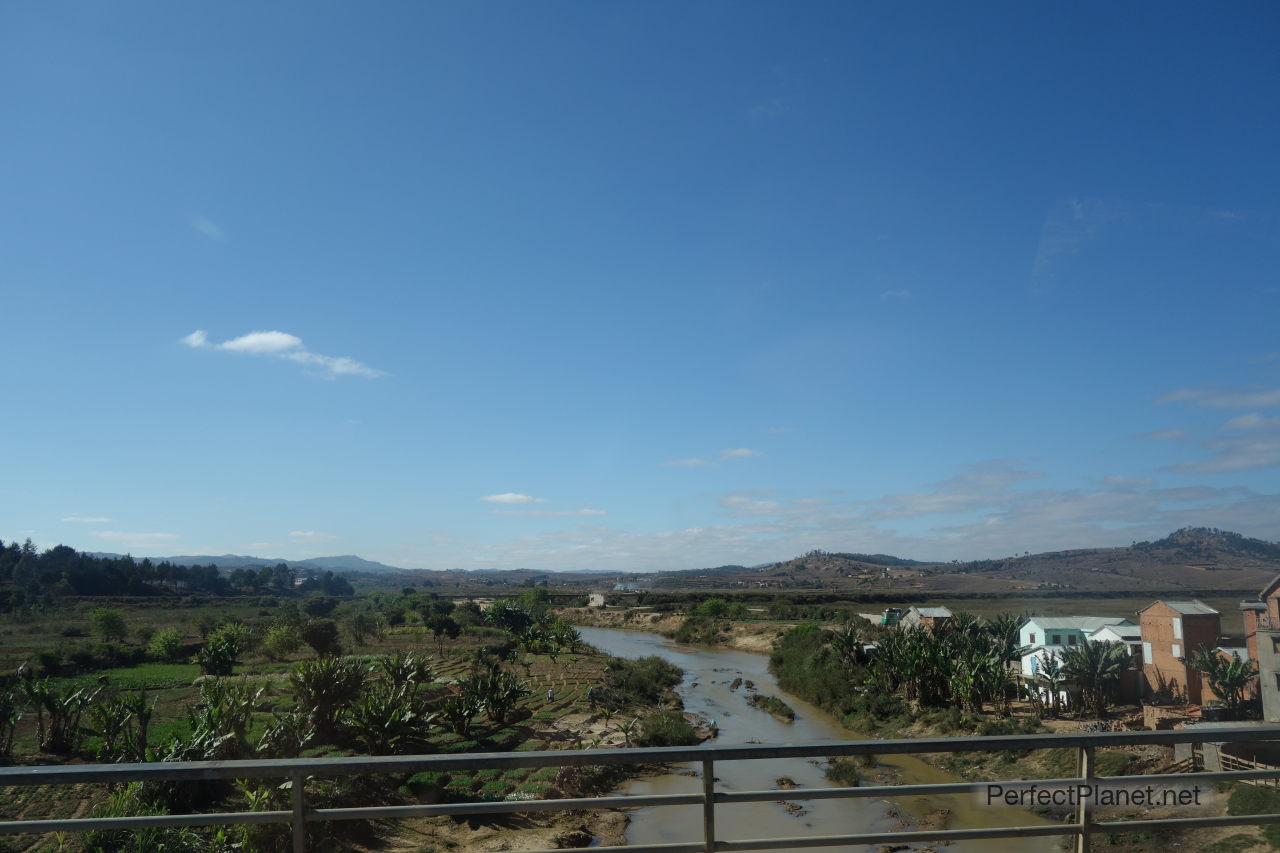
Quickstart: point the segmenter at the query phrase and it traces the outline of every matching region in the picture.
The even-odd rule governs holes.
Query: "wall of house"
[[[1217,646],[1220,633],[1220,617],[1216,614],[1182,614],[1163,604],[1157,604],[1140,613],[1140,626],[1142,642],[1151,646],[1151,662],[1144,661],[1143,672],[1147,690],[1151,692],[1166,692],[1191,704],[1199,704],[1214,697],[1203,688],[1201,675],[1178,660],[1192,654],[1200,644],[1212,649]],[[1175,625],[1180,622],[1180,631]]]
[[[1262,701],[1263,719],[1270,722],[1280,722],[1280,632],[1268,629],[1262,629],[1257,632],[1257,659],[1259,670],[1259,688]]]

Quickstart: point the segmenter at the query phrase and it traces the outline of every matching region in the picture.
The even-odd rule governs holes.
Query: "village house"
[[[947,608],[943,606],[933,607],[921,607],[911,606],[902,617],[900,623],[904,627],[918,626],[932,631],[936,627],[945,623],[953,617],[953,613]]]
[[[1260,593],[1259,600],[1242,602],[1241,607],[1244,616],[1246,647],[1249,658],[1256,662],[1259,671],[1258,690],[1261,697],[1263,719],[1270,722],[1280,722],[1280,576],[1276,576]]]
[[[1202,685],[1202,674],[1182,662],[1200,646],[1210,650],[1219,646],[1221,627],[1220,613],[1199,601],[1155,601],[1139,612],[1143,659],[1144,695],[1153,694],[1198,705],[1213,697]]]
[[[1125,645],[1128,650],[1131,662],[1129,670],[1121,676],[1118,686],[1118,699],[1123,702],[1136,702],[1141,697],[1144,685],[1142,667],[1142,649],[1140,629],[1138,625],[1128,622],[1124,624],[1105,626],[1089,634],[1089,642],[1116,642]]]
[[[1035,677],[1048,654],[1053,654],[1060,659],[1063,651],[1081,644],[1102,628],[1120,626],[1132,627],[1135,623],[1123,617],[1071,616],[1063,617],[1045,617],[1037,616],[1027,620],[1021,627],[1019,642],[1025,651],[1021,660],[1021,670],[1024,678]]]

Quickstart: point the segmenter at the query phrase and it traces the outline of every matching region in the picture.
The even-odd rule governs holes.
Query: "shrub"
[[[697,744],[699,740],[697,734],[679,713],[668,711],[662,711],[644,718],[641,722],[641,731],[636,743],[643,747],[680,746]]]
[[[765,694],[751,694],[748,699],[748,704],[771,714],[789,721],[794,721],[795,713],[791,707],[781,700],[773,696]]]
[[[247,649],[250,639],[250,631],[240,623],[226,622],[211,633],[206,642],[197,654],[196,661],[205,675],[225,676],[230,675],[241,654]]]
[[[174,629],[164,629],[153,634],[147,648],[147,653],[152,659],[162,662],[175,662],[180,659],[183,649],[182,636]]]
[[[293,654],[301,647],[303,640],[301,633],[296,626],[284,623],[276,623],[269,628],[263,640],[263,652],[272,660],[282,660]]]
[[[662,699],[665,691],[679,684],[683,676],[683,670],[658,656],[650,656],[634,660],[621,659],[609,661],[606,682],[600,698],[602,703],[614,708],[636,705],[654,705]]]
[[[340,725],[349,708],[359,700],[366,684],[366,672],[358,660],[326,656],[317,659],[303,662],[296,665],[289,679],[300,709],[309,715],[316,728],[316,736],[324,742],[331,743],[338,733]]]
[[[314,650],[319,656],[336,656],[342,653],[339,630],[337,623],[330,619],[311,619],[302,626],[301,634],[302,640]]]
[[[101,607],[94,610],[90,617],[90,625],[93,633],[100,636],[105,640],[113,640],[123,641],[129,632],[123,614],[118,610]]]
[[[861,781],[861,775],[855,760],[844,758],[829,758],[824,773],[827,779],[844,787],[854,787],[859,785]]]
[[[1232,792],[1227,802],[1227,814],[1234,815],[1271,814],[1280,813],[1280,793],[1251,785],[1238,784]]]

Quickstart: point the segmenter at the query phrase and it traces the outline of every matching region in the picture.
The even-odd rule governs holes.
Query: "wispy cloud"
[[[500,515],[542,517],[565,516],[604,516],[608,514],[606,510],[590,508],[584,508],[572,510],[511,509],[496,509],[490,510],[491,514]]]
[[[666,461],[662,463],[663,466],[674,467],[699,467],[714,464],[707,459],[696,458],[690,458]]]
[[[525,494],[509,492],[498,494],[488,495],[480,498],[480,500],[493,503],[512,505],[538,503],[546,503],[548,499],[533,497]]]
[[[1049,290],[1055,286],[1079,253],[1108,225],[1129,215],[1129,205],[1118,200],[1079,198],[1065,198],[1057,201],[1046,217],[1032,270],[1032,287],[1038,290]]]
[[[789,433],[795,431],[795,427],[783,426],[774,426],[772,427],[768,427],[764,430],[766,434],[777,435]]]
[[[721,451],[720,455],[722,459],[741,459],[746,458],[761,457],[765,455],[763,452],[748,448],[734,448]]]
[[[77,523],[94,524],[109,523],[113,520],[107,517],[87,516],[82,516],[72,515],[60,519],[64,523]]]
[[[219,225],[210,219],[202,215],[197,214],[191,217],[190,224],[193,229],[203,236],[211,240],[219,242],[225,240],[225,233]]]
[[[1132,477],[1120,475],[1109,475],[1103,478],[1103,484],[1119,488],[1129,488],[1146,487],[1152,485],[1153,479],[1149,477]]]
[[[335,535],[319,531],[308,531],[297,530],[290,531],[288,535],[294,540],[300,542],[328,542],[337,540],[341,537]]]
[[[1189,436],[1184,430],[1169,428],[1141,434],[1136,437],[1140,438],[1159,441],[1178,441],[1187,439]]]
[[[315,370],[324,377],[355,376],[366,378],[375,378],[386,375],[384,371],[378,370],[348,357],[335,357],[315,353],[307,349],[300,338],[294,335],[276,330],[253,332],[216,344],[210,342],[205,330],[197,330],[180,339],[182,343],[194,349],[211,349],[243,355],[262,356],[284,359]]]
[[[1223,424],[1223,429],[1243,431],[1248,431],[1280,428],[1280,417],[1272,418],[1266,418],[1254,412],[1236,417]]]
[[[881,293],[879,299],[883,302],[897,300],[909,300],[913,298],[912,290],[904,289],[899,289],[895,290],[888,290]]]
[[[1270,468],[1280,465],[1280,433],[1251,434],[1237,438],[1217,439],[1206,442],[1207,447],[1214,453],[1210,458],[1171,466],[1170,470],[1197,473],[1216,473]]]
[[[148,548],[168,543],[180,539],[178,535],[170,533],[142,532],[129,532],[109,530],[95,531],[91,535],[116,545],[131,548]]]
[[[1243,486],[1155,488],[1142,477],[1118,477],[1090,488],[1024,488],[1042,475],[1013,460],[998,460],[977,465],[923,490],[846,503],[833,496],[788,498],[775,492],[738,492],[715,499],[727,520],[718,524],[646,531],[624,531],[600,524],[566,527],[446,555],[433,553],[431,561],[443,566],[506,567],[532,566],[559,569],[605,568],[620,571],[687,569],[735,563],[746,565],[794,557],[812,549],[894,554],[924,560],[972,559],[1089,546],[1126,545],[1132,540],[1157,539],[1182,526],[1214,526],[1274,539],[1275,519],[1280,516],[1280,494],[1259,493]]]
[[[252,542],[241,546],[241,549],[247,552],[251,555],[255,552],[263,552],[284,547],[284,543],[274,542]],[[255,556],[262,556],[262,553],[260,553]]]
[[[1158,399],[1159,403],[1186,402],[1202,408],[1237,409],[1266,408],[1280,406],[1280,389],[1252,391],[1217,389],[1180,389]]]
[[[783,505],[776,501],[762,499],[756,496],[766,492],[741,492],[722,496],[719,500],[719,505],[732,516],[771,516],[780,514],[785,511]]]

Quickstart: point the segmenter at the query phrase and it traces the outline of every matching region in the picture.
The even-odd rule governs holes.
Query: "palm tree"
[[[1243,704],[1245,691],[1259,674],[1253,661],[1241,660],[1234,652],[1230,658],[1226,658],[1200,645],[1192,656],[1182,659],[1183,663],[1203,673],[1211,691],[1221,700],[1228,711],[1234,715]]]
[[[1112,688],[1132,662],[1129,651],[1125,644],[1117,642],[1090,642],[1086,639],[1079,646],[1064,648],[1062,656],[1062,673],[1076,684],[1084,704],[1095,716],[1100,717],[1104,715],[1110,702]]]
[[[1056,652],[1048,651],[1040,661],[1035,677],[1035,688],[1038,692],[1042,689],[1050,695],[1048,704],[1052,714],[1056,717],[1060,712],[1060,695],[1065,683],[1065,678],[1059,658]]]

